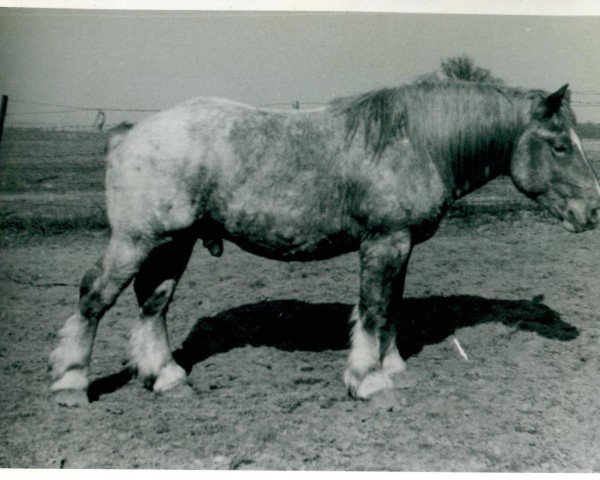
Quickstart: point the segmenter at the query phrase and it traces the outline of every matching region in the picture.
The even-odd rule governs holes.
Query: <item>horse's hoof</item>
[[[197,393],[191,385],[187,383],[180,383],[166,390],[156,391],[161,396],[177,399],[190,399],[196,397]]]
[[[171,362],[164,366],[155,380],[152,388],[154,392],[161,393],[177,388],[181,385],[187,385],[187,375],[184,369],[174,362]]]
[[[76,407],[89,404],[87,392],[83,390],[78,390],[71,389],[67,390],[58,390],[53,393],[54,398],[57,403],[62,406],[67,407]]]
[[[376,393],[381,391],[394,389],[394,383],[390,377],[383,371],[378,371],[367,374],[361,382],[356,391],[357,398],[365,400],[370,398]]]
[[[391,390],[395,388],[393,380],[387,373],[382,370],[373,371],[362,378],[357,377],[351,370],[346,370],[344,378],[348,390],[348,394],[353,398],[363,400],[367,400],[374,395],[374,394],[383,390]]]

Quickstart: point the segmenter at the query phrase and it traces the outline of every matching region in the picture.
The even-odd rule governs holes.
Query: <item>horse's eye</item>
[[[552,145],[553,152],[558,155],[564,155],[568,152],[569,148],[569,146],[565,144],[554,144],[556,145]]]

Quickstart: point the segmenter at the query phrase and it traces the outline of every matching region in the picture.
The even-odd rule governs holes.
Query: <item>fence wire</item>
[[[20,99],[10,97],[9,102],[9,110],[5,116],[10,120],[6,126],[57,129],[97,129],[110,128],[127,119],[123,118],[119,121],[107,122],[105,112],[127,114],[149,114],[159,112],[159,108],[150,108],[71,105]],[[570,91],[574,97],[584,97],[580,100],[571,100],[571,106],[596,109],[600,107],[600,90]],[[67,121],[41,121],[33,122],[19,121],[20,118],[32,116],[62,115],[75,114],[81,115],[87,113],[95,113],[95,118],[88,121],[71,122]],[[326,102],[292,100],[288,102],[263,103],[256,106],[260,108],[283,108],[292,109],[296,108],[325,106]],[[13,104],[42,107],[52,107],[54,110],[40,109],[36,110],[32,108],[25,111],[10,111]],[[97,121],[100,116],[104,120],[101,122]],[[592,98],[598,96],[598,101]]]

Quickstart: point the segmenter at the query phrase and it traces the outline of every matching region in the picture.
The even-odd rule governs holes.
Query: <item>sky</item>
[[[579,121],[600,122],[600,16],[585,17],[382,13],[310,13],[166,11],[55,10],[0,8],[0,93],[10,96],[6,124],[92,125],[99,109],[104,111],[108,125],[125,119],[137,121],[151,112],[115,111],[109,110],[161,110],[196,96],[219,96],[250,104],[289,107],[297,99],[304,108],[338,97],[413,81],[418,76],[437,69],[442,58],[465,54],[511,86],[555,90],[565,83],[571,85],[573,105]],[[74,111],[71,106],[90,110]]]

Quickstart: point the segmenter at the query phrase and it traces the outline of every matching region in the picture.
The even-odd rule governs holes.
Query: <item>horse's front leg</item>
[[[392,375],[404,369],[404,363],[399,354],[396,344],[396,316],[403,292],[407,265],[412,246],[410,232],[405,230],[375,237],[362,243],[360,251],[361,274],[360,283],[360,299],[352,314],[351,320],[353,324],[351,336],[351,347],[344,379],[350,395],[356,398],[365,399],[379,391],[394,388]]]

